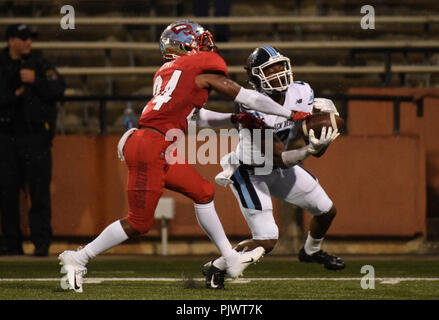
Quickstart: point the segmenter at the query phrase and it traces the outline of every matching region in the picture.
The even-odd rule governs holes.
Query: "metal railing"
[[[231,25],[254,24],[350,24],[360,24],[363,15],[356,16],[239,16],[217,17],[185,17],[185,19],[192,20],[202,24],[227,24]],[[152,25],[167,25],[178,20],[182,20],[182,17],[113,17],[98,16],[94,17],[78,17],[74,20],[76,25]],[[439,15],[424,15],[422,16],[375,16],[375,24],[422,24],[439,23]],[[61,16],[54,16],[50,17],[11,17],[13,18],[5,17],[0,19],[0,24],[6,25],[10,24],[21,23],[32,25],[59,25]]]
[[[348,116],[349,112],[348,103],[350,101],[387,101],[393,103],[393,134],[398,135],[400,131],[400,106],[401,102],[412,102],[416,104],[417,112],[417,117],[423,117],[423,98],[415,100],[414,96],[380,95],[348,94],[341,94],[319,95],[316,94],[317,97],[327,98],[340,103],[336,103],[339,107],[339,111],[341,116],[345,121],[343,130],[343,134],[347,134],[349,130],[348,121]],[[99,102],[99,114],[100,134],[104,135],[107,134],[107,101],[144,101],[145,103],[153,97],[149,95],[88,95],[86,96],[66,96],[59,100],[62,105],[67,102]],[[224,97],[215,95],[208,100],[213,101],[228,101]]]
[[[309,74],[380,74],[384,85],[389,87],[395,74],[399,74],[402,86],[406,84],[406,75],[412,73],[424,73],[429,78],[431,74],[439,72],[439,66],[431,65],[428,60],[430,55],[439,51],[439,42],[435,40],[423,40],[363,41],[359,40],[347,41],[303,41],[243,42],[232,42],[218,43],[220,50],[250,50],[259,46],[269,44],[283,49],[310,50],[346,49],[350,51],[350,66],[298,66],[296,72],[301,72]],[[363,15],[353,16],[316,16],[239,16],[217,17],[185,17],[190,20],[194,20],[202,24],[257,25],[263,24],[271,27],[283,24],[292,25],[315,25],[360,24]],[[33,47],[37,49],[52,50],[158,50],[156,42],[143,43],[111,41],[75,41],[69,42],[51,41],[49,42],[35,42]],[[168,24],[182,18],[180,17],[112,17],[99,16],[95,17],[78,17],[74,20],[76,25],[110,25],[149,27]],[[66,76],[113,75],[154,74],[157,66],[147,66],[145,67],[113,67],[109,68],[101,67],[60,67],[60,72]],[[424,15],[420,16],[375,16],[375,24],[400,25],[419,25],[424,26],[424,38],[428,36],[431,24],[439,24],[439,15]],[[53,16],[49,17],[0,17],[0,25],[6,25],[14,23],[26,23],[30,25],[44,25],[55,26],[60,24],[60,16]],[[423,65],[392,65],[391,57],[393,53],[401,53],[406,54],[410,52],[422,52],[425,58]],[[356,66],[355,58],[359,53],[378,52],[384,54],[384,65],[368,66]],[[230,73],[240,73],[244,72],[240,66],[230,66]],[[0,46],[5,46],[4,42]]]
[[[363,50],[383,50],[387,51],[396,50],[430,50],[439,48],[439,40],[341,40],[324,40],[322,41],[241,41],[217,42],[216,44],[220,50],[251,50],[260,46],[269,45],[282,49],[307,50],[318,50],[327,49],[338,50],[342,49]],[[46,50],[120,50],[159,51],[158,42],[114,41],[35,41],[31,44],[33,49]],[[6,42],[0,42],[0,48],[6,47]]]

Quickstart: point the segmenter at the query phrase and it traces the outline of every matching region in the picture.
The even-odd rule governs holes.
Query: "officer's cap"
[[[36,37],[37,33],[32,31],[26,24],[12,24],[14,25],[9,25],[6,31],[6,41],[10,38],[21,38],[19,39],[25,40],[32,37]]]

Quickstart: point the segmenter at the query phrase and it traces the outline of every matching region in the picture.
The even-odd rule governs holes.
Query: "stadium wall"
[[[421,145],[425,148],[426,156],[426,177],[427,199],[427,217],[439,218],[439,152],[438,131],[439,127],[438,123],[439,115],[439,88],[351,88],[348,93],[355,94],[378,95],[400,95],[420,97],[424,97],[422,115],[418,117],[417,110],[417,106],[415,102],[402,102],[400,105],[400,131],[399,136],[406,136],[419,137]],[[393,127],[393,102],[359,101],[351,101],[349,105],[348,119],[350,135],[392,135]]]
[[[380,136],[343,136],[335,141],[325,154],[324,159],[308,158],[305,163],[307,168],[310,168],[333,201],[337,209],[337,215],[328,233],[333,236],[388,237],[410,237],[421,234],[426,235],[426,212],[425,163],[425,152],[418,137]],[[304,214],[305,228],[309,225],[311,214]]]
[[[339,236],[411,236],[417,234],[425,234],[425,158],[424,149],[418,137],[349,135],[340,137],[321,159],[308,158],[305,163],[305,167],[315,174],[338,208],[338,215],[328,235]],[[54,236],[79,237],[97,236],[109,223],[125,216],[128,210],[125,189],[127,170],[117,157],[116,148],[119,136],[69,136],[56,136],[54,143],[53,154],[54,162],[52,191],[53,215],[52,222]],[[230,190],[214,184],[216,191],[216,207],[228,236],[248,237],[250,232],[240,212],[236,201]],[[175,198],[176,204],[176,216],[168,225],[169,236],[195,237],[206,236],[196,222],[192,201],[172,191],[166,190],[163,196]],[[212,181],[220,169],[220,165],[194,165],[201,175]],[[160,222],[156,221],[149,235],[157,237],[160,233]],[[24,234],[28,234],[26,209],[22,213],[22,226]],[[280,223],[279,202],[274,200],[275,219]],[[309,224],[310,214],[304,213],[305,226]]]

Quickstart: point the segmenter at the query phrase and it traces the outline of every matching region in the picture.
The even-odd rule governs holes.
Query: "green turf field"
[[[209,257],[100,256],[89,264],[83,293],[75,293],[71,291],[64,291],[59,287],[60,269],[56,257],[40,259],[30,257],[18,258],[0,258],[0,300],[78,300],[110,300],[114,299],[127,300],[248,300],[337,299],[352,300],[363,299],[408,299],[412,300],[439,299],[439,259],[413,259],[409,257],[402,259],[366,259],[347,259],[347,268],[342,271],[327,271],[321,265],[300,263],[295,258],[265,257],[263,261],[247,269],[243,280],[234,282],[226,281],[226,290],[219,291],[205,289],[202,281],[201,266]],[[361,289],[361,278],[366,275],[360,272],[362,265],[373,265],[375,272],[374,289]],[[368,279],[367,284],[372,284]]]

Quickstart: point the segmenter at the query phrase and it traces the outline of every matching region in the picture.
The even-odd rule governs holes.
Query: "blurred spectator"
[[[19,202],[20,188],[24,188],[30,196],[31,204],[29,215],[29,223],[31,239],[35,247],[34,256],[48,256],[52,236],[51,223],[51,207],[50,186],[52,171],[52,161],[51,148],[54,135],[57,112],[55,100],[63,96],[65,88],[64,81],[55,68],[39,54],[31,50],[33,33],[25,24],[9,25],[6,31],[7,48],[0,52],[0,197],[1,224],[4,245],[1,249],[0,254],[7,255],[23,254],[22,243],[22,237],[20,229]]]
[[[226,17],[230,15],[231,0],[214,0],[214,17]],[[209,12],[211,1],[209,0],[193,0],[193,11],[195,16],[200,17],[209,16]],[[215,25],[213,35],[216,42],[228,42],[230,35],[230,29],[229,25],[225,24]]]

